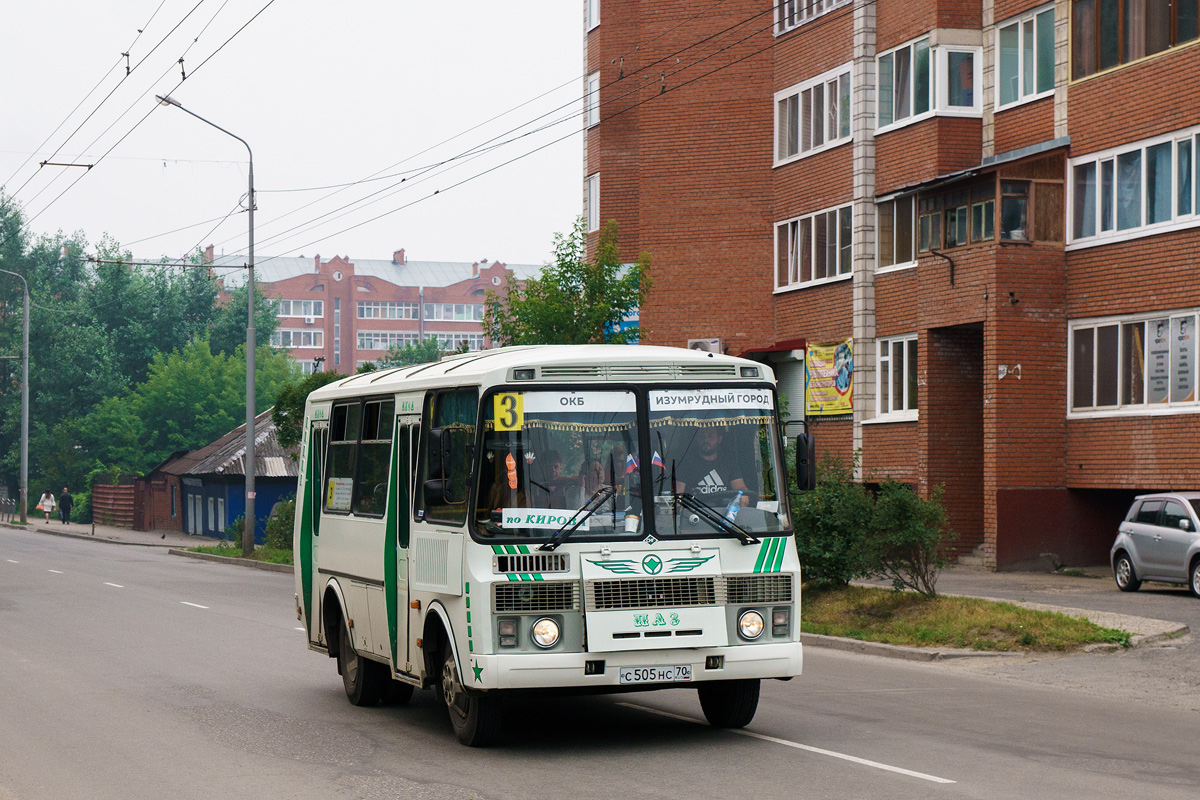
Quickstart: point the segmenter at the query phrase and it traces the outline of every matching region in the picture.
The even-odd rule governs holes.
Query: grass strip
[[[257,546],[252,555],[244,557],[249,559],[269,563],[293,565],[293,554],[291,550],[261,546]],[[194,552],[231,558],[243,558],[240,546],[213,545],[189,548],[189,552]]]
[[[971,598],[940,596],[928,599],[916,593],[868,587],[851,586],[827,591],[805,590],[801,618],[804,632],[898,645],[966,648],[984,651],[1069,652],[1093,643],[1114,643],[1128,647],[1130,636],[1128,632],[1101,627],[1087,620],[1058,613],[1025,609],[1012,604]]]

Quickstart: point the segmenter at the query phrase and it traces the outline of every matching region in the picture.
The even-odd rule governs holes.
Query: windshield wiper
[[[674,493],[674,498],[677,503],[706,521],[719,531],[738,538],[743,545],[759,544],[760,540],[752,535],[743,528],[714,511],[690,493]]]
[[[607,501],[615,495],[615,488],[609,484],[603,484],[598,487],[584,504],[575,512],[570,521],[559,528],[549,540],[537,549],[544,551],[553,551],[567,538],[571,535]]]

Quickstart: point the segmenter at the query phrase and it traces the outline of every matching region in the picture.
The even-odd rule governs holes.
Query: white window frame
[[[290,350],[295,349],[323,349],[323,329],[297,329],[277,328],[271,338],[271,346],[282,349]],[[303,343],[307,337],[309,344]],[[286,334],[287,343],[283,342]]]
[[[775,22],[774,35],[779,36],[805,24],[849,3],[851,0],[778,0],[775,6]]]
[[[427,302],[424,306],[424,316],[426,320],[456,322],[482,322],[484,317],[484,308],[483,304],[461,303],[441,303]]]
[[[419,313],[419,303],[415,301],[361,301],[356,301],[356,315],[358,319],[396,319],[417,320]]]
[[[600,180],[599,173],[593,173],[585,178],[585,212],[587,232],[593,232],[599,230],[599,203],[600,189],[599,184]]]
[[[774,227],[774,253],[773,270],[775,293],[851,279],[853,268],[853,213],[851,204],[842,204],[777,222]],[[818,278],[805,279],[800,273],[802,263],[799,252],[797,239],[800,224],[808,224],[815,234],[810,237],[809,269],[811,274],[816,256],[817,237],[814,232],[817,217],[823,218],[822,224],[828,225],[827,216],[830,212],[838,216],[834,227],[837,240],[835,247],[837,265],[833,274]],[[787,237],[788,263],[788,281],[780,283],[779,275],[781,228],[785,231],[783,235]],[[850,230],[851,242],[842,242],[842,234],[847,226]],[[844,210],[849,214],[849,226],[841,225],[841,215]],[[846,263],[843,271],[841,262],[844,257]],[[828,237],[825,244],[828,248]]]
[[[928,110],[915,112],[917,80],[915,57],[917,46],[923,43],[928,45],[931,37],[927,34],[878,55],[876,61],[876,135],[898,129],[937,116],[979,118],[982,114],[982,47],[959,45],[929,46],[929,87]],[[895,119],[895,109],[893,103],[892,122],[881,124],[881,99],[885,90],[880,77],[880,64],[884,58],[891,58],[894,64],[896,53],[909,50],[909,83],[910,113],[901,119]],[[972,55],[972,105],[949,105],[949,56],[952,52]],[[890,92],[894,82],[887,88]]]
[[[876,340],[876,419],[882,421],[912,421],[918,419],[919,409],[919,395],[917,407],[910,407],[908,392],[910,378],[915,383],[919,383],[919,358],[917,357],[918,335],[914,333],[895,337],[882,337]],[[896,361],[895,354],[897,346],[901,348],[903,374],[899,402],[894,395],[895,382],[893,373]],[[888,345],[888,354],[884,354],[884,344]]]
[[[461,342],[466,341],[470,351],[475,352],[484,349],[484,335],[480,333],[434,332],[426,332],[423,338],[427,341],[432,339],[437,341],[440,349],[444,351],[456,350]]]
[[[1068,323],[1066,412],[1068,418],[1122,417],[1200,413],[1200,384],[1198,380],[1196,360],[1197,332],[1195,327],[1200,319],[1200,309],[1192,308],[1146,312],[1129,315],[1073,320]],[[1097,405],[1100,354],[1094,338],[1092,348],[1092,405],[1081,408],[1075,408],[1076,335],[1079,331],[1094,330],[1115,325],[1118,331],[1116,376],[1117,401],[1115,405]],[[1152,322],[1167,320],[1167,337],[1172,338],[1176,335],[1175,320],[1186,319],[1191,330],[1190,366],[1188,371],[1193,400],[1171,401],[1170,395],[1176,375],[1171,352],[1166,353],[1166,399],[1158,402],[1150,402],[1152,364],[1154,357],[1149,329]],[[1142,361],[1144,365],[1142,379],[1143,384],[1141,402],[1122,403],[1122,384],[1125,378],[1126,364],[1126,326],[1144,322]]]
[[[918,237],[919,231],[917,197],[915,193],[891,198],[884,201],[876,201],[876,272],[883,273],[915,267],[918,263]],[[882,265],[882,248],[883,244],[879,229],[881,217],[878,207],[887,204],[895,205],[907,201],[911,207],[911,221],[912,227],[911,242],[912,258],[904,261],[895,260],[895,225],[896,215],[893,210],[893,263],[886,266]]]
[[[364,351],[387,351],[394,347],[402,347],[416,344],[420,341],[418,332],[400,331],[360,330],[356,332],[356,349]]]
[[[598,71],[588,75],[585,80],[585,88],[583,101],[584,105],[584,114],[585,128],[593,127],[600,122],[600,73]]]
[[[994,66],[995,74],[994,101],[996,110],[1006,110],[1053,95],[1055,86],[1043,91],[1037,90],[1038,58],[1038,27],[1037,20],[1042,14],[1049,13],[1051,17],[1051,38],[1055,37],[1054,16],[1054,4],[1048,4],[1015,17],[1007,19],[995,26],[994,40],[995,50]],[[1001,102],[1002,81],[1001,68],[1001,31],[1017,25],[1018,39],[1017,99],[1006,103]],[[1033,65],[1027,65],[1025,55],[1025,25],[1028,21],[1033,23]],[[1033,93],[1024,94],[1024,77],[1027,69],[1032,71]],[[1051,50],[1052,58],[1056,48],[1052,46]],[[1053,83],[1057,83],[1056,77]]]
[[[1200,148],[1200,125],[1067,160],[1066,251],[1077,250],[1200,226],[1200,190],[1198,186],[1197,153]],[[1153,223],[1147,222],[1150,203],[1148,174],[1149,166],[1148,149],[1169,143],[1171,184],[1169,204],[1171,215],[1169,219]],[[1139,224],[1123,229],[1119,228],[1119,209],[1120,157],[1140,151]],[[1076,236],[1076,204],[1087,200],[1079,196],[1076,181],[1076,168],[1094,164],[1092,191],[1092,235]],[[1102,171],[1104,163],[1112,163],[1111,229],[1104,231]],[[1191,184],[1186,196],[1190,211],[1181,214],[1180,179],[1180,144],[1187,145],[1190,163],[1186,174]]]
[[[590,31],[600,24],[600,0],[585,0],[585,10],[586,30]]]
[[[849,124],[854,85],[852,63],[847,63],[774,94],[774,165],[780,166],[850,142],[852,138],[852,128]],[[797,151],[784,155],[782,146],[787,135],[784,125],[785,111],[780,107],[790,98],[795,98]],[[812,99],[814,90],[821,94],[822,110],[820,124],[821,144],[815,145],[811,144],[813,129],[811,108],[806,109],[804,99],[807,93]],[[838,109],[838,131],[835,137],[829,138],[831,99]],[[842,108],[841,80],[846,80],[846,109]],[[806,150],[804,145],[804,133],[809,132],[810,143]],[[830,82],[835,82],[837,94],[831,98]],[[842,131],[842,117],[844,113],[847,121],[844,135]]]
[[[276,317],[289,318],[305,318],[310,317],[323,318],[323,300],[317,299],[285,299],[278,300]],[[306,303],[309,310],[304,311]]]

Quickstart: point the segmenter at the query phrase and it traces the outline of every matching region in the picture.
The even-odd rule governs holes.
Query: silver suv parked
[[[1147,580],[1188,585],[1194,595],[1200,597],[1200,527],[1197,523],[1200,506],[1200,492],[1182,492],[1137,496],[1121,525],[1110,555],[1116,583],[1121,591],[1135,591]]]

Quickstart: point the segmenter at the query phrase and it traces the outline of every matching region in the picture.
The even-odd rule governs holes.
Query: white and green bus
[[[599,346],[516,347],[451,356],[435,363],[355,375],[313,391],[306,404],[295,532],[297,611],[306,628],[309,648],[335,658],[348,697],[355,705],[407,701],[416,687],[440,690],[459,741],[477,747],[498,740],[503,696],[541,690],[596,692],[694,686],[711,725],[743,727],[756,713],[761,678],[788,679],[801,673],[799,566],[792,536],[774,378],[769,368],[753,361],[676,348]]]

